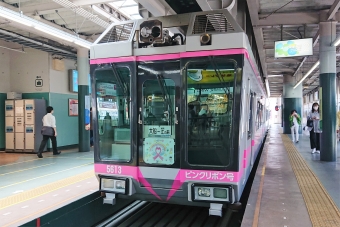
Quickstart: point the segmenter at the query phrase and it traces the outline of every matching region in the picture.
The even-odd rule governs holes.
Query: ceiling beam
[[[299,59],[289,58],[267,58],[266,61],[266,63],[299,63],[300,61]]]
[[[260,59],[260,61],[262,68],[264,75],[265,78],[267,74],[267,65],[265,59],[265,52],[263,48],[264,44],[263,40],[263,35],[262,28],[255,26],[257,25],[259,20],[258,13],[260,8],[259,1],[260,0],[247,0],[248,10],[250,15],[252,26],[253,24],[253,30],[256,42],[258,52]]]
[[[340,5],[340,0],[335,0],[333,4],[327,14],[328,16],[327,20],[329,20],[333,19],[333,18],[339,9]]]
[[[286,25],[295,25],[314,24],[318,24],[320,20],[319,19],[319,12],[300,12],[298,13],[276,13],[269,16],[269,18],[267,14],[260,14],[258,15],[260,19],[257,25],[258,26],[265,26]]]
[[[269,69],[266,71],[270,72],[280,72],[278,73],[285,72],[289,72],[294,73],[295,71],[294,69],[290,68],[268,68]]]

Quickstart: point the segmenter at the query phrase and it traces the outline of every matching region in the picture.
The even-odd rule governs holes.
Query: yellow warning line
[[[51,164],[47,164],[34,167],[20,170],[16,171],[8,172],[9,173],[0,174],[0,176],[11,174],[24,171],[33,169],[38,168],[45,166],[51,165],[56,163],[49,163]]]
[[[94,163],[92,162],[90,163],[88,163],[81,165],[66,169],[65,169],[61,171],[55,172],[48,174],[33,178],[28,179],[23,181],[18,182],[4,186],[0,187],[0,189],[6,188],[12,186],[20,184],[26,182],[38,179],[49,176],[60,173],[68,171],[72,169],[74,169],[78,168],[92,164]]]
[[[76,183],[90,178],[95,176],[93,170],[91,170],[83,173],[54,182],[31,190],[14,195],[1,199],[0,200],[0,210],[4,209],[6,208],[32,199],[46,194],[65,187]]]
[[[329,195],[326,190],[300,154],[287,135],[281,135],[283,142],[288,154],[290,161],[292,167],[298,182],[299,186],[307,207],[313,227],[340,227],[340,211],[334,203],[332,199]]]
[[[263,149],[263,153],[264,157],[263,162],[264,163],[263,166],[262,170],[260,183],[259,188],[258,195],[256,203],[252,227],[256,227],[258,226],[259,218],[261,203],[262,196],[263,192],[264,179],[266,166],[267,156],[268,144],[266,143]]]

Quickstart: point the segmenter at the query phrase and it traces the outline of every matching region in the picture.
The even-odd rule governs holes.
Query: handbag
[[[43,126],[41,130],[41,134],[47,136],[54,136],[55,134],[54,128],[52,127],[47,126]]]
[[[307,126],[309,127],[313,127],[313,120],[309,120],[311,119],[307,120]]]

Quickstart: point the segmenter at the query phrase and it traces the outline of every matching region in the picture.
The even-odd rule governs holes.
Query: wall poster
[[[70,116],[78,116],[78,100],[76,99],[68,99],[69,115]]]

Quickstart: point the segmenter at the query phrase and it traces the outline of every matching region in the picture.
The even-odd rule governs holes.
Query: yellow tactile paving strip
[[[340,227],[340,212],[339,210],[321,183],[310,168],[291,141],[291,139],[286,135],[281,135],[283,142],[288,154],[292,168],[294,172],[296,177],[302,194],[305,201],[306,205],[313,227]]]
[[[4,209],[13,205],[21,203],[43,195],[65,187],[76,183],[90,178],[95,176],[93,170],[91,170],[83,173],[54,182],[31,190],[14,195],[1,199],[0,200],[0,210]]]

